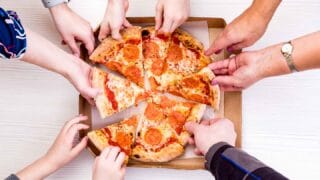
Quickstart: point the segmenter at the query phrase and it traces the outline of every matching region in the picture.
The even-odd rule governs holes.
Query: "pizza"
[[[189,121],[199,122],[205,110],[205,105],[196,103],[173,100],[163,95],[153,94],[148,97],[146,106],[143,115],[135,115],[116,124],[110,125],[98,130],[94,130],[88,133],[89,140],[97,149],[101,151],[106,147],[110,145],[119,146],[124,153],[132,159],[145,162],[167,162],[183,154],[185,145],[187,144],[187,140],[190,136],[184,127],[185,123]]]
[[[95,98],[95,102],[98,109],[100,113],[101,119],[114,114],[121,111],[141,101],[145,98],[146,93],[143,88],[140,87],[128,80],[115,75],[111,73],[104,72],[104,71],[94,67],[92,75],[92,86],[101,90],[103,92]]]
[[[107,126],[101,129],[92,131],[87,134],[88,137],[90,142],[91,143],[101,152],[105,148],[111,145],[120,147],[121,151],[125,153],[126,157],[125,163],[126,162],[127,164],[128,160],[128,159],[132,152],[132,147],[134,143],[136,133],[136,129],[138,124],[138,120],[137,116],[133,116],[131,117],[122,121],[118,123]]]
[[[89,58],[92,62],[99,63],[104,65],[108,68],[115,71],[119,72],[127,78],[141,87],[144,87],[143,61],[142,52],[141,33],[141,28],[137,26],[132,27],[121,30],[122,40],[115,40],[111,37],[108,37],[102,41],[100,45],[96,48]]]
[[[213,72],[207,67],[203,68],[203,69],[196,73],[177,80],[169,83],[171,84],[168,85],[166,92],[167,91],[171,93],[185,98],[186,99],[209,105],[215,109],[216,110],[220,109],[219,108],[220,100],[220,93],[219,86],[217,85],[212,85],[212,83],[211,83],[215,76]]]
[[[144,162],[167,162],[183,154],[190,135],[183,126],[189,121],[199,122],[203,115],[207,104],[218,111],[220,96],[219,86],[210,84],[215,75],[207,66],[211,62],[210,58],[204,55],[204,47],[198,40],[185,31],[178,29],[171,34],[159,34],[154,27],[142,27],[134,26],[121,31],[122,40],[115,40],[109,37],[103,40],[90,57],[92,62],[104,65],[109,69],[118,72],[127,79],[114,74],[105,72],[97,68],[93,68],[93,86],[100,89],[104,92],[98,95],[95,100],[98,109],[102,118],[115,114],[139,102],[145,101],[139,105],[145,105],[143,112],[137,114],[116,124],[110,125],[98,130],[94,130],[88,133],[90,141],[100,151],[110,145],[119,146],[129,158]],[[182,97],[180,101],[162,93],[167,93]]]
[[[166,96],[157,94],[154,94],[147,99],[147,104],[143,116],[141,116],[141,121],[137,131],[136,141],[133,149],[131,158],[139,161],[148,162],[167,162],[183,154],[184,152],[184,148],[190,135],[189,134],[184,127],[185,123],[189,121],[199,122],[200,121],[205,109],[205,105],[196,103],[179,101],[171,99]]]

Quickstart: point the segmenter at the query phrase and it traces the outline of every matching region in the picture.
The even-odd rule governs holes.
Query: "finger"
[[[201,151],[197,148],[195,148],[194,151],[194,153],[198,155],[202,155]]]
[[[88,97],[84,97],[91,106],[95,106],[95,102],[93,98]]]
[[[194,134],[195,131],[198,125],[197,123],[193,122],[187,122],[185,125],[186,130],[191,133]]]
[[[217,75],[229,75],[229,69],[223,68],[225,69],[219,69],[213,70],[214,74]]]
[[[127,27],[132,27],[132,24],[126,19],[125,18],[123,25],[124,27],[129,28]]]
[[[166,19],[165,17],[164,22],[162,26],[159,31],[161,32],[159,33],[165,33],[166,34],[170,32],[171,27],[173,23],[171,19],[170,21],[167,17]]]
[[[101,41],[107,37],[107,35],[109,35],[111,31],[111,30],[108,23],[103,23],[105,24],[101,24],[99,33],[98,37],[99,41]]]
[[[194,145],[195,143],[194,138],[191,138],[191,136],[188,140],[188,142],[189,144]]]
[[[100,92],[101,91],[97,88],[93,88],[89,86],[89,87],[83,89],[81,93],[85,94],[83,95],[88,97],[91,98],[95,98]]]
[[[108,156],[107,159],[109,162],[114,162],[118,155],[120,151],[120,148],[118,147],[112,147]]]
[[[227,48],[228,52],[232,52],[243,49],[244,48],[248,46],[246,43],[242,42],[239,43],[235,44],[234,44],[230,46]]]
[[[163,19],[163,6],[162,4],[158,4],[156,7],[156,11],[155,24],[156,22],[155,27],[156,28],[154,29],[159,30],[160,26],[161,27]]]
[[[225,35],[227,33],[223,32],[218,35],[218,36],[214,41],[210,47],[205,51],[205,55],[209,55],[208,56],[213,54],[213,53],[217,54],[220,53],[221,50],[224,49],[229,46],[233,44],[232,39],[231,41],[229,37]]]
[[[126,167],[125,166],[120,169],[122,170],[120,170],[122,175],[124,175],[126,170]]]
[[[228,70],[229,64],[230,59],[225,59],[223,60],[217,61],[210,64],[207,66],[212,70],[223,69],[227,68]]]
[[[175,29],[179,27],[182,23],[178,21],[177,21],[173,22],[173,23],[169,31],[171,33],[175,31]]]
[[[74,38],[74,37],[71,38],[64,41],[67,43],[73,54],[74,55],[78,57],[80,56],[80,50]]]
[[[66,123],[63,129],[65,130],[63,131],[68,131],[73,124],[75,124],[79,123],[88,119],[88,117],[86,116],[84,116],[80,114],[80,115],[77,116]]]
[[[72,158],[73,157],[79,156],[78,155],[86,146],[88,141],[88,137],[86,136],[80,141],[81,142],[77,144],[71,151]]]
[[[78,134],[80,130],[90,129],[89,128],[89,126],[85,124],[78,123],[73,125],[72,125],[66,133],[66,138],[68,138],[68,140],[73,141],[75,140],[75,138]]]
[[[234,76],[229,75],[227,76],[216,76],[212,81],[212,85],[216,85],[219,84],[217,85],[228,86],[233,86],[237,87],[238,81]]]
[[[203,120],[199,123],[202,125],[210,125],[210,121],[208,120]]]
[[[213,118],[215,119],[208,120],[208,124],[209,123],[208,125],[212,125],[213,124],[223,119],[221,118]]]
[[[121,26],[117,26],[112,28],[112,33],[111,31],[112,38],[116,39],[117,40],[121,40],[122,38],[121,33],[120,35],[120,30]]]
[[[126,156],[125,153],[121,152],[120,152],[118,156],[119,157],[117,157],[115,162],[117,167],[120,169],[122,166],[124,162]]]
[[[93,52],[94,46],[94,39],[92,39],[91,34],[90,36],[78,37],[76,38],[78,39],[82,42],[83,42],[85,46],[88,51],[89,55],[90,54]]]
[[[104,148],[99,157],[103,158],[101,159],[106,159],[108,156],[111,150],[111,146],[107,146],[109,147]]]
[[[231,92],[237,91],[241,91],[245,88],[240,87],[228,86],[220,86],[220,90],[222,91]]]

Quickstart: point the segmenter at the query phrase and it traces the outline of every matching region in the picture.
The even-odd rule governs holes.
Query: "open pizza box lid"
[[[241,148],[242,105],[241,92],[230,92],[221,94],[219,111],[213,112],[207,110],[203,118],[225,117],[228,118],[234,122],[236,131],[238,136],[237,137],[236,146]],[[220,18],[205,18],[196,17],[192,18],[189,18],[187,22],[183,27],[187,31],[193,35],[199,40],[203,42],[204,46],[207,48],[221,31],[223,30],[226,24],[224,20]],[[186,147],[186,152],[181,157],[165,163],[148,163],[136,161],[130,159],[128,166],[151,168],[152,167],[180,169],[204,169],[204,160],[203,156],[196,156],[193,152],[193,147],[190,145]],[[108,117],[104,119],[100,118],[96,108],[91,106],[81,95],[79,98],[79,113],[88,116],[88,120],[84,123],[89,125],[90,129],[81,131],[79,137],[83,137],[90,131],[121,120],[125,116],[129,117],[134,110],[129,110],[126,112],[122,112],[115,116]],[[132,17],[127,19],[133,24],[137,24],[142,26],[147,24],[152,26],[154,23],[154,17]],[[93,156],[99,155],[99,151],[90,141],[87,148]],[[224,52],[217,55],[213,55],[211,59],[220,60],[228,57],[228,53]],[[83,45],[81,48],[81,54],[82,58],[89,62],[87,53]],[[98,30],[94,33],[97,37]],[[202,33],[204,29],[206,33]],[[209,39],[202,39],[207,37]]]

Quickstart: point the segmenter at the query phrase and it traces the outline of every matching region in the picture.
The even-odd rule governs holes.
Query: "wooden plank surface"
[[[319,109],[320,95],[320,82],[319,71],[309,71],[288,76],[284,76],[266,79],[254,85],[243,92],[243,126],[242,143],[243,149],[287,176],[291,179],[318,179],[320,172],[318,166],[320,159],[320,113]],[[10,173],[15,172],[46,152],[63,124],[78,112],[78,95],[68,81],[57,75],[32,65],[17,61],[0,61],[0,124],[1,128],[0,135],[0,178],[2,179]],[[246,50],[252,50],[259,49],[277,42],[282,42],[320,29],[319,13],[320,9],[320,0],[291,0],[282,2],[271,22],[264,36],[253,46]],[[24,25],[40,33],[59,46],[67,50],[67,48],[60,45],[61,38],[55,29],[47,9],[43,8],[40,0],[23,1],[19,0],[0,1],[0,6],[6,9],[16,10],[20,16]],[[191,0],[191,16],[212,17],[223,17],[228,23],[242,12],[253,0]],[[127,168],[126,179],[133,180],[143,180],[182,179],[186,180],[199,179],[212,179],[212,175],[206,171],[201,170],[191,171],[178,170]],[[74,161],[47,178],[56,180],[91,179],[93,158],[85,151]],[[73,10],[89,21],[95,29],[103,17],[107,0],[72,0],[70,4]],[[128,16],[154,16],[156,0],[130,0],[130,7],[128,11]]]

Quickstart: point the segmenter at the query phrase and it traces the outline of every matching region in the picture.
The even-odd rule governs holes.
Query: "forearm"
[[[50,163],[46,156],[43,156],[43,157],[34,162],[17,173],[16,176],[17,176],[22,180],[38,180],[46,178],[48,176],[57,170],[58,169],[51,164],[53,163]]]
[[[206,165],[206,169],[210,171],[214,175],[217,180],[222,179],[273,179],[277,180],[282,179],[286,179],[285,177],[271,168],[267,166],[255,158],[246,153],[245,152],[231,146],[226,143],[221,142],[214,145],[210,148],[205,157],[207,162]]]
[[[292,55],[294,66],[300,71],[308,70],[311,69],[320,68],[320,31],[312,33],[296,39],[292,40],[293,47],[293,51]],[[264,54],[259,66],[261,70],[262,77],[267,77],[281,75],[290,73],[290,70],[283,55],[282,55],[281,51],[282,43],[269,47],[259,51]]]
[[[255,12],[259,14],[260,16],[264,17],[264,19],[268,22],[270,21],[278,6],[280,5],[281,1],[282,0],[254,0],[252,4],[249,9],[251,9]]]
[[[28,45],[27,50],[25,54],[22,59],[23,61],[34,64],[60,74],[67,78],[68,78],[69,74],[69,71],[76,62],[73,60],[73,56],[63,51],[47,40],[39,35],[27,29]]]

